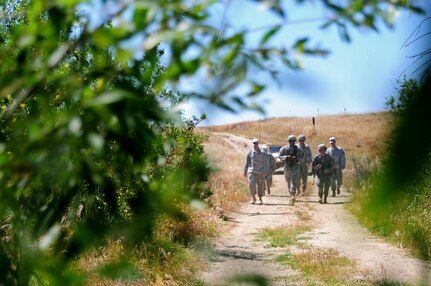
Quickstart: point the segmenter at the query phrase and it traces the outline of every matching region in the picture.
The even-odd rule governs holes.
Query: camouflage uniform
[[[340,193],[340,189],[342,185],[343,181],[343,178],[342,171],[345,167],[346,160],[345,157],[345,153],[344,151],[341,147],[333,145],[335,146],[332,146],[327,149],[327,153],[334,159],[335,165],[335,171],[334,175],[331,180],[331,185],[332,195],[334,198],[336,190],[339,195]],[[335,143],[336,141],[335,137],[331,137],[329,141]]]
[[[265,179],[268,194],[270,194],[270,189],[272,185],[272,174],[276,169],[275,159],[271,153],[268,153],[268,147],[265,145],[263,145],[262,148],[263,152],[265,155],[268,161],[268,169],[266,170],[267,174],[268,175],[264,177]]]
[[[332,177],[335,169],[334,168],[335,163],[333,158],[327,154],[325,155],[317,154],[313,160],[312,166],[313,174],[318,176],[317,184],[318,188],[319,202],[322,203],[322,197],[323,199],[323,203],[327,203],[327,199]],[[319,150],[323,147],[326,151],[326,146],[319,145]],[[318,165],[322,166],[319,169]]]
[[[244,169],[244,176],[248,176],[249,188],[252,196],[255,201],[256,190],[260,200],[263,195],[264,197],[264,173],[268,168],[268,161],[266,155],[259,149],[255,150],[249,151],[247,155],[245,164]]]
[[[303,153],[294,143],[297,139],[293,136],[294,137],[288,136],[293,139],[289,140],[289,144],[282,147],[279,152],[279,158],[284,161],[284,170],[285,180],[286,180],[290,195],[293,196],[293,202],[295,197],[298,181],[298,179],[300,172],[298,163],[303,159]]]
[[[299,144],[296,144],[303,153],[304,155],[303,159],[299,162],[299,166],[300,174],[298,177],[298,185],[297,183],[298,194],[300,193],[300,189],[302,186],[302,191],[304,194],[307,186],[308,174],[308,167],[310,163],[312,163],[313,158],[312,157],[312,153],[310,148],[308,144],[301,143],[297,143]]]

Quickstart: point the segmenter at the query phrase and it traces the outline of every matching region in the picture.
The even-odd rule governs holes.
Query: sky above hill
[[[427,32],[431,20],[427,20],[419,31],[415,30],[426,16],[414,15],[405,11],[397,14],[394,28],[390,29],[379,23],[379,33],[349,29],[352,39],[351,43],[342,42],[335,27],[324,30],[318,28],[324,23],[323,19],[329,15],[317,3],[298,6],[293,5],[287,10],[289,23],[273,38],[276,44],[291,46],[294,41],[303,36],[309,36],[313,44],[330,50],[331,54],[326,57],[303,57],[304,71],[280,70],[281,86],[268,79],[269,88],[263,94],[259,102],[266,110],[266,114],[262,115],[255,112],[243,112],[236,114],[223,111],[194,100],[182,106],[186,117],[205,113],[207,117],[203,125],[219,125],[250,120],[258,120],[269,117],[316,116],[327,114],[360,113],[373,112],[384,110],[386,98],[394,95],[398,80],[402,80],[404,76],[417,78],[421,72],[414,72],[419,66],[411,57],[422,51],[430,38],[425,37],[407,46],[406,42],[412,36],[411,40]],[[251,4],[244,0],[229,1],[226,12],[224,27],[227,34],[230,29],[255,29],[277,23],[277,18],[260,6]],[[225,5],[214,13],[221,23]],[[426,1],[419,3],[430,12],[429,7],[425,7]]]

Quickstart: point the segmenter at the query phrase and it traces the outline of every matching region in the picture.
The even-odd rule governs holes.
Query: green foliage
[[[397,84],[399,85],[396,89],[397,94],[388,98],[387,99],[385,104],[386,108],[398,115],[402,115],[401,113],[405,111],[416,99],[419,93],[419,87],[416,79],[408,79],[404,78],[403,82],[398,81]]]
[[[310,226],[301,226],[299,227],[295,227],[287,228],[283,227],[272,229],[265,228],[260,231],[257,235],[257,239],[261,241],[269,241],[268,247],[285,247],[295,245],[299,245],[305,238],[300,236],[304,233],[310,231]]]
[[[429,95],[431,82],[430,75],[426,73],[426,80],[419,84],[414,80],[404,80],[399,90],[400,94],[390,105],[397,116],[396,126],[389,143],[387,157],[383,160],[381,169],[373,176],[371,181],[359,198],[362,208],[358,211],[361,221],[370,229],[375,232],[388,237],[401,244],[410,246],[419,257],[429,259],[431,254],[430,207],[429,199],[431,195],[430,188],[431,137],[428,131],[428,124],[431,120],[428,108],[431,104]]]
[[[178,218],[184,217],[176,202],[192,203],[208,194],[202,190],[202,182],[206,180],[209,170],[201,144],[206,139],[192,131],[200,119],[185,122],[170,108],[192,96],[200,97],[217,106],[232,110],[243,108],[263,109],[253,104],[254,98],[266,87],[246,77],[252,67],[275,74],[271,69],[275,57],[292,69],[300,67],[293,53],[325,54],[325,50],[308,48],[306,37],[289,48],[272,47],[270,39],[278,30],[270,28],[262,37],[260,48],[246,48],[245,31],[236,31],[228,35],[220,35],[218,27],[211,26],[211,10],[218,1],[155,1],[109,2],[111,8],[98,11],[100,23],[95,22],[85,11],[94,9],[92,2],[84,4],[79,1],[8,1],[0,2],[0,169],[0,222],[1,226],[0,265],[0,281],[8,285],[27,284],[84,284],[85,276],[70,271],[71,262],[87,250],[104,244],[106,237],[120,237],[128,247],[151,241],[157,217],[165,214]],[[394,2],[387,0],[378,5],[372,1],[356,3],[354,9],[336,6],[327,1],[322,1],[335,16],[328,25],[335,24],[342,28],[344,38],[348,38],[347,25],[375,28],[372,22],[395,10],[382,4]],[[182,78],[203,74],[212,81],[211,87],[182,94],[169,90]],[[281,1],[269,1],[275,16],[283,20],[286,15]],[[106,266],[102,274],[116,268],[131,269],[120,261]],[[395,7],[418,11],[407,0],[394,3]],[[232,96],[232,92],[240,85],[246,96]],[[160,64],[162,54],[166,67]],[[139,48],[134,47],[133,42],[139,42]],[[158,48],[161,44],[165,47],[163,52]]]
[[[431,189],[430,165],[429,163],[413,178],[411,178],[401,193],[393,192],[391,197],[387,198],[389,206],[384,210],[369,212],[369,208],[365,208],[358,212],[360,219],[370,230],[380,235],[388,237],[400,245],[410,247],[417,257],[429,260],[431,256],[431,225],[429,221],[431,214],[431,207],[430,203]],[[365,205],[373,203],[370,198],[374,198],[369,194],[360,198],[354,198]],[[431,154],[429,151],[428,156],[428,162],[431,162]]]

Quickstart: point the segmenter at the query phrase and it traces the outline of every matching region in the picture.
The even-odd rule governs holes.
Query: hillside
[[[302,134],[306,135],[306,143],[309,144],[313,154],[317,153],[317,147],[321,142],[329,145],[328,141],[329,137],[334,136],[337,138],[337,145],[342,147],[346,153],[347,163],[345,173],[345,187],[349,189],[351,188],[354,175],[353,159],[360,160],[374,161],[379,159],[384,153],[386,139],[392,127],[392,116],[387,112],[382,112],[378,113],[356,114],[321,116],[315,118],[315,126],[313,126],[311,117],[283,117],[273,118],[257,121],[249,121],[240,123],[199,128],[210,133],[217,132],[230,133],[236,135],[243,136],[250,139],[255,137],[259,138],[261,143],[269,144],[285,145],[288,134]]]

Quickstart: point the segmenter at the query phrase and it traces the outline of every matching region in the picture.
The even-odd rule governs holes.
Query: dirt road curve
[[[285,249],[264,247],[269,243],[256,241],[255,237],[258,230],[264,228],[274,228],[278,226],[285,226],[298,225],[305,223],[312,226],[312,231],[305,236],[309,238],[306,243],[314,247],[336,249],[340,255],[355,261],[360,270],[353,280],[359,282],[372,284],[383,281],[406,283],[410,285],[431,285],[431,269],[429,265],[410,256],[407,251],[387,243],[382,239],[371,234],[358,224],[357,220],[344,207],[351,199],[351,194],[342,189],[341,195],[334,198],[330,197],[325,205],[317,203],[318,199],[316,187],[309,182],[309,194],[298,199],[293,207],[288,204],[289,197],[283,174],[276,174],[274,178],[274,183],[271,194],[264,197],[264,205],[254,205],[246,202],[238,207],[238,211],[230,215],[227,223],[231,226],[230,230],[216,242],[215,253],[207,272],[201,272],[200,279],[208,285],[236,285],[230,279],[236,275],[259,274],[263,275],[271,281],[271,285],[305,285],[301,274],[288,266],[276,263],[276,256],[293,250],[289,248]],[[239,151],[246,152],[247,140],[224,134],[220,136],[232,143]],[[304,217],[305,212],[310,219],[305,222],[301,221]]]

